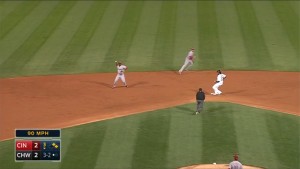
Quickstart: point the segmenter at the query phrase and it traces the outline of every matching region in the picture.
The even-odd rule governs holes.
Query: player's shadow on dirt
[[[96,81],[84,81],[87,83],[91,83],[104,86],[105,87],[112,88],[112,84],[105,83]]]
[[[90,83],[94,84],[101,85],[108,88],[112,88],[112,84],[104,83],[105,82],[91,81],[85,81],[86,83]],[[134,83],[132,84],[128,84],[129,88],[132,87],[134,87],[147,84],[149,83],[145,81],[141,81],[141,82]],[[124,87],[122,86],[117,86],[116,88],[120,87]]]
[[[242,93],[247,90],[235,90],[237,91],[232,91],[226,92],[225,90],[224,94],[233,94]]]
[[[109,84],[101,82],[95,82],[105,87],[112,88],[112,84]]]
[[[142,82],[132,83],[134,84],[129,84],[129,87],[134,87],[147,84],[149,83],[145,81],[140,81]]]

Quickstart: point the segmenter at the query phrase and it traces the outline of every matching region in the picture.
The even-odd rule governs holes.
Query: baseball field
[[[132,1],[104,1],[100,0],[82,1],[36,1],[0,1],[0,169],[197,169],[226,168],[233,159],[232,154],[238,153],[242,164],[249,167],[273,169],[300,169],[300,117],[300,88],[299,1]],[[62,128],[62,162],[15,162],[15,149],[14,134],[16,128]],[[117,72],[114,60],[120,61],[129,68],[125,73],[128,88],[124,87],[111,88]],[[220,88],[224,94],[217,96],[210,95],[219,68],[228,76]],[[190,48],[195,48],[195,62],[189,71],[177,74]],[[204,109],[199,115],[195,115],[195,95],[200,86],[206,94]]]

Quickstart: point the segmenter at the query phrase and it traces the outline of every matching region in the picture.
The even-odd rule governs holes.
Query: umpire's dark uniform
[[[199,88],[199,90],[196,95],[196,103],[197,101],[196,114],[197,114],[201,112],[203,108],[205,98],[205,94],[202,90],[202,88]]]

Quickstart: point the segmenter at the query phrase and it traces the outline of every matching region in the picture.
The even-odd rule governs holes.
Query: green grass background
[[[84,169],[88,168],[109,169],[158,169],[175,168],[194,164],[205,163],[229,163],[232,159],[232,154],[236,152],[240,154],[240,159],[243,164],[254,165],[272,169],[294,169],[299,168],[299,116],[291,115],[233,104],[225,103],[217,103],[207,102],[205,106],[204,112],[199,115],[193,115],[195,104],[188,104],[166,109],[158,110],[120,118],[87,124],[62,130],[62,159],[61,163],[15,163],[13,158],[14,154],[14,140],[6,141],[0,143],[0,162],[1,168],[22,169],[30,168],[39,169]]]
[[[191,47],[196,48],[197,59],[192,69],[197,70],[214,70],[218,69],[237,70],[299,71],[299,1],[99,1],[39,1],[0,1],[0,78],[41,75],[99,72],[115,72],[114,60],[121,60],[129,67],[129,71],[147,71],[178,70],[184,61],[185,56]],[[187,105],[80,126],[63,130],[63,159],[61,163],[14,163],[13,140],[0,142],[0,169],[48,168],[101,168],[105,169],[148,168],[164,169],[201,163],[229,163],[234,152],[239,152],[243,163],[274,169],[292,169],[299,168],[299,117],[270,111],[223,103],[207,103],[205,113],[198,116],[192,116],[194,105]]]
[[[235,70],[265,70],[288,71],[299,71],[299,1],[150,1],[98,1],[0,1],[0,8],[1,13],[0,22],[0,77],[28,76],[35,75],[84,73],[91,72],[115,72],[114,60],[120,60],[128,66],[130,71],[147,71],[176,70],[180,68],[188,51],[192,47],[196,48],[197,59],[193,69],[198,70],[214,70],[218,69]]]

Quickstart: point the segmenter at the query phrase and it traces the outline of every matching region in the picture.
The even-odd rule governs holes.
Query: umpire
[[[198,114],[202,111],[204,103],[205,98],[205,94],[202,90],[202,88],[199,88],[199,90],[196,95],[196,99],[197,105],[195,114],[197,115]]]

